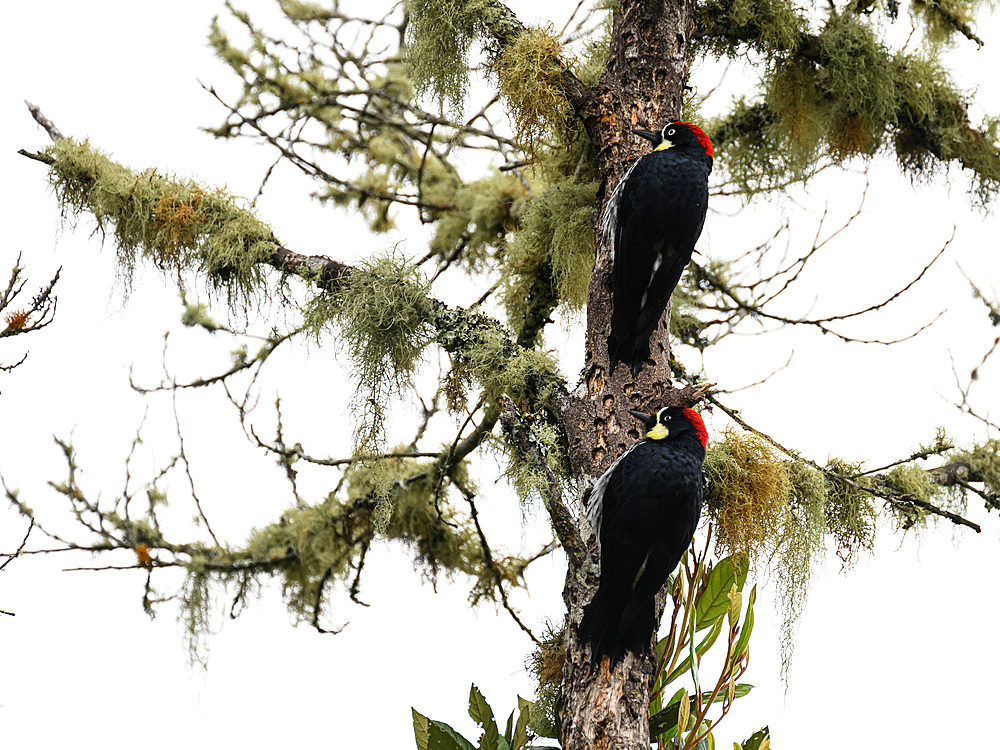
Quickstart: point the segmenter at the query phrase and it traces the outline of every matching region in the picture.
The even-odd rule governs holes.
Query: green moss
[[[536,684],[536,700],[532,706],[528,726],[530,730],[540,737],[558,738],[559,716],[559,705],[563,668],[566,659],[565,626],[556,627],[549,621],[540,639],[527,659],[526,667],[531,674]]]
[[[767,55],[772,55],[782,50],[793,50],[807,27],[807,20],[790,0],[710,0],[697,6],[699,23],[702,28],[710,30],[710,34],[697,44],[698,51],[704,50],[718,56],[738,56],[748,48]]]
[[[493,257],[492,251],[506,247],[507,235],[517,226],[523,203],[527,197],[527,191],[522,182],[513,175],[496,172],[488,177],[463,185],[455,190],[449,199],[455,208],[441,214],[430,248],[443,260],[449,259],[460,251],[460,264],[472,271],[484,271]]]
[[[1000,121],[989,118],[977,129],[971,126],[964,95],[955,87],[935,57],[890,53],[866,20],[852,13],[832,14],[816,35],[803,35],[799,41],[775,56],[762,81],[762,101],[739,100],[728,115],[708,123],[707,130],[716,148],[717,162],[740,191],[746,194],[783,187],[788,181],[807,180],[824,155],[838,162],[855,155],[870,156],[893,141],[900,164],[913,177],[927,176],[955,161],[970,172],[972,192],[982,205],[1000,192],[1000,150],[997,145]]]
[[[324,21],[336,17],[336,12],[318,4],[299,0],[279,0],[279,5],[282,11],[290,20],[302,23],[314,21]]]
[[[705,510],[715,523],[716,545],[719,553],[746,552],[753,560],[763,552],[768,542],[773,540],[779,531],[787,513],[792,488],[787,467],[777,456],[771,444],[753,434],[729,427],[723,435],[723,439],[709,446],[703,467],[706,484],[704,503]]]
[[[985,485],[985,490],[995,496],[1000,495],[1000,440],[992,439],[968,449],[956,451],[949,455],[950,462],[963,462],[968,464],[975,481],[982,481]]]
[[[826,507],[827,529],[836,542],[838,555],[845,566],[853,565],[857,560],[860,551],[872,551],[875,536],[877,513],[870,494],[841,480],[827,476],[827,502]],[[853,476],[862,471],[861,464],[854,464],[838,459],[831,459],[825,467],[831,472],[844,476]]]
[[[523,214],[521,230],[514,237],[503,259],[502,276],[504,283],[503,301],[511,324],[519,327],[533,302],[532,291],[540,275],[551,284],[559,302],[569,313],[580,313],[586,305],[594,254],[594,213],[597,182],[578,183],[567,180],[554,185],[532,200]]]
[[[518,35],[506,46],[491,68],[497,76],[499,92],[507,104],[515,127],[517,139],[529,154],[534,154],[538,147],[548,136],[565,131],[575,115],[561,84],[562,65],[558,60],[563,53],[556,34],[549,28],[531,28]]]
[[[490,6],[488,0],[406,0],[405,7],[409,17],[405,55],[407,70],[419,95],[431,94],[443,108],[449,108],[457,117],[461,117],[468,88],[468,53]]]
[[[183,628],[185,642],[187,646],[189,663],[207,667],[208,644],[212,631],[210,607],[212,603],[210,588],[210,578],[206,572],[193,562],[188,571],[180,597],[181,604],[178,616]]]
[[[336,292],[321,292],[304,309],[304,321],[317,337],[332,323],[336,326],[339,339],[347,349],[358,388],[355,401],[359,414],[356,424],[356,442],[359,447],[374,450],[381,444],[387,400],[396,395],[409,383],[424,350],[434,337],[431,319],[433,304],[427,295],[430,286],[413,264],[395,255],[388,255],[360,262]]]
[[[195,183],[162,175],[153,170],[136,173],[114,162],[85,142],[61,139],[47,149],[46,154],[55,159],[49,177],[64,212],[93,214],[100,232],[113,234],[123,277],[129,283],[139,258],[147,259],[162,270],[176,276],[190,270],[205,278],[213,288],[225,290],[229,302],[242,308],[264,290],[262,266],[267,261],[276,245],[271,230],[223,190],[202,188]]]
[[[981,47],[983,42],[977,38],[972,28],[975,11],[984,5],[993,5],[989,2],[970,2],[963,0],[914,0],[909,7],[912,16],[921,22],[924,32],[925,39],[933,45],[938,46],[952,41],[955,34],[958,33],[978,42]]]
[[[205,304],[191,303],[187,303],[182,293],[182,301],[184,304],[184,308],[181,319],[182,324],[187,327],[199,327],[211,333],[220,329],[220,325],[208,315],[208,308]]]
[[[824,474],[799,460],[786,463],[791,489],[791,496],[781,532],[769,565],[774,573],[781,619],[781,639],[782,675],[787,685],[794,649],[795,628],[805,606],[810,582],[817,565],[822,563],[825,550],[827,486]]]
[[[243,555],[249,560],[271,566],[271,572],[280,577],[288,608],[303,621],[311,621],[318,606],[323,607],[326,583],[347,583],[355,574],[357,557],[379,536],[401,543],[413,552],[415,568],[434,580],[442,572],[450,576],[460,572],[478,580],[485,575],[480,541],[471,522],[457,514],[446,496],[454,480],[471,487],[464,464],[454,467],[451,477],[442,477],[434,462],[392,458],[361,460],[351,466],[346,473],[347,498],[341,501],[331,493],[321,504],[288,509],[276,523],[253,532]]]

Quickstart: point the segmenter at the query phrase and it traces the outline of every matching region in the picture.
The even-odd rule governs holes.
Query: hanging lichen
[[[441,573],[448,575],[462,573],[478,579],[486,575],[479,538],[469,521],[456,513],[447,496],[453,480],[440,474],[435,462],[395,458],[359,462],[348,469],[346,478],[347,496],[343,501],[331,494],[319,505],[297,507],[287,510],[278,522],[253,532],[244,555],[251,561],[270,565],[269,572],[280,577],[288,608],[303,621],[310,621],[323,603],[326,583],[348,581],[355,572],[357,558],[378,534],[389,540],[400,542],[414,554],[414,567],[433,581]],[[379,495],[390,496],[391,514],[380,532],[378,517]],[[452,469],[455,480],[472,487],[463,463]]]
[[[524,185],[516,176],[496,172],[488,177],[462,185],[449,198],[455,208],[441,214],[430,248],[443,260],[451,261],[457,257],[459,264],[471,271],[483,271],[494,255],[492,251],[505,248],[508,234],[517,227],[522,206],[528,194]]]
[[[136,173],[112,161],[86,142],[78,143],[70,139],[59,139],[44,152],[55,160],[51,166],[50,179],[64,212],[75,214],[86,211],[93,215],[101,233],[111,232],[115,240],[122,277],[129,283],[138,260],[143,258],[178,277],[189,270],[207,279],[213,288],[225,290],[230,303],[243,309],[249,301],[263,292],[263,274],[261,267],[274,251],[275,241],[270,229],[223,190],[202,188],[192,181],[185,181],[162,175],[153,170]]]
[[[865,490],[847,482],[827,475],[827,502],[826,507],[827,529],[836,542],[838,556],[846,567],[856,563],[860,551],[872,551],[876,529],[877,513],[870,494]],[[833,458],[827,464],[825,469],[835,474],[848,477],[856,475],[862,470],[861,464],[856,464]]]
[[[948,459],[952,462],[968,464],[971,481],[983,481],[985,491],[996,499],[1000,501],[1000,439],[991,439],[983,443],[964,450],[958,450],[950,454]]]
[[[317,337],[333,322],[339,339],[347,349],[357,387],[355,402],[357,409],[355,440],[359,449],[376,451],[382,443],[383,425],[389,399],[398,395],[410,381],[425,348],[435,338],[431,323],[432,303],[428,296],[429,284],[413,264],[394,254],[361,261],[336,292],[320,292],[304,309],[304,321]]]
[[[503,301],[512,325],[521,325],[527,310],[533,305],[532,291],[540,275],[551,283],[558,301],[568,313],[579,313],[586,305],[594,252],[593,227],[597,182],[579,183],[564,181],[552,186],[530,202],[522,218],[520,231],[516,234],[503,258],[502,277],[504,282]]]
[[[780,640],[783,678],[787,686],[794,649],[795,627],[805,607],[809,586],[814,570],[822,563],[825,551],[827,486],[824,474],[801,461],[790,461],[786,465],[791,487],[791,495],[780,534],[777,538],[769,566],[775,577],[778,607],[781,617]]]
[[[771,444],[753,434],[730,427],[723,433],[722,440],[710,445],[704,463],[705,489],[704,509],[715,525],[716,546],[719,553],[745,552],[754,560],[764,551],[766,543],[773,540],[781,528],[790,501],[791,485],[787,467],[777,456]]]
[[[567,129],[575,116],[561,82],[563,64],[557,61],[564,53],[555,33],[548,28],[531,28],[518,35],[507,45],[491,67],[497,78],[499,92],[506,102],[515,127],[517,140],[529,154],[534,154],[541,143],[550,135],[557,135]]]
[[[461,117],[468,88],[468,54],[483,18],[489,11],[488,0],[406,0],[405,7],[409,16],[405,54],[407,71],[419,95],[432,94],[442,108],[447,108],[457,117]]]

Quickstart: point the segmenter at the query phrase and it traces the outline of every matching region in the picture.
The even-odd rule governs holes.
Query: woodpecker
[[[635,161],[612,192],[602,219],[602,233],[613,254],[613,309],[608,348],[611,373],[619,361],[630,363],[634,378],[650,355],[649,338],[658,323],[675,287],[688,263],[704,225],[708,198],[708,179],[713,163],[713,147],[707,135],[692,123],[670,122],[659,131],[637,129],[630,132],[652,142],[655,148]]]
[[[631,414],[648,426],[645,438],[634,443],[597,481],[589,494],[588,517],[597,534],[600,552],[600,577],[598,591],[585,609],[579,628],[580,641],[590,643],[592,663],[598,664],[606,654],[612,668],[628,652],[640,655],[649,652],[656,625],[654,598],[691,542],[700,517],[703,488],[702,468],[708,434],[701,416],[689,408],[666,407],[652,415],[630,410]]]

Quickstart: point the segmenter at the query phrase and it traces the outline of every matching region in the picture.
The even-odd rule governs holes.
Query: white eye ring
[[[676,130],[673,128],[671,128],[668,132],[667,130],[667,135],[669,135],[671,136],[675,134]]]

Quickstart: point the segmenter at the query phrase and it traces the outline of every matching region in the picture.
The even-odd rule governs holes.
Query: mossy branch
[[[770,436],[747,423],[738,412],[724,405],[713,394],[708,394],[707,398],[713,405],[717,406],[744,429],[763,439],[789,457],[807,464],[832,479],[858,491],[876,496],[890,503],[905,506],[915,506],[925,511],[944,518],[956,524],[970,528],[979,533],[983,530],[979,525],[953,512],[935,505],[912,494],[897,491],[888,486],[879,487],[874,484],[862,483],[848,473],[839,472],[821,465],[802,455],[797,451],[786,447]]]
[[[781,2],[758,3],[784,20],[759,26],[732,16],[742,4],[722,2],[704,8],[698,38],[707,50],[732,56],[743,44],[763,50],[772,60],[761,82],[763,94],[757,101],[740,100],[729,114],[712,122],[708,128],[719,158],[747,195],[783,185],[791,174],[804,181],[813,174],[816,161],[824,155],[836,163],[853,156],[868,156],[891,146],[901,166],[912,175],[932,174],[936,166],[955,162],[973,174],[973,193],[982,204],[992,200],[1000,190],[1000,149],[997,144],[998,121],[989,118],[979,129],[969,119],[966,95],[957,88],[935,58],[890,51],[862,17],[853,12],[831,13],[818,33],[810,29],[805,17]],[[752,4],[751,18],[761,9]]]

